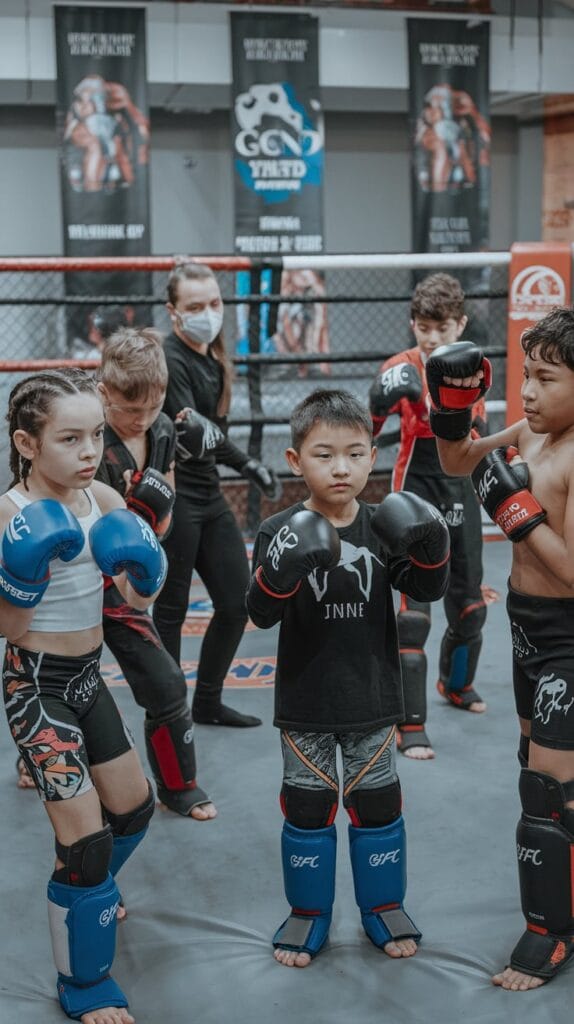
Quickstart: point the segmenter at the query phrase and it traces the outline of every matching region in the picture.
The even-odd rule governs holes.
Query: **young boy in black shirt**
[[[333,906],[336,851],[335,819],[339,793],[335,750],[340,744],[343,760],[343,803],[351,820],[349,835],[356,898],[367,936],[391,957],[413,956],[421,935],[402,907],[406,886],[406,850],[400,786],[395,767],[395,730],[404,713],[396,622],[390,585],[420,601],[438,600],[448,584],[449,533],[441,514],[424,500],[408,492],[389,495],[379,508],[357,501],[373,466],[372,425],[368,411],[346,392],[317,390],[297,406],[291,419],[292,445],[285,454],[293,473],[304,478],[310,497],[263,522],[254,544],[253,577],[246,597],[250,617],[262,629],[281,621],[277,664],[274,724],[281,729],[284,769],[281,802],[284,817],[282,852],[285,892],[293,911],[274,936],[275,958],[283,965],[305,967],[326,942]]]

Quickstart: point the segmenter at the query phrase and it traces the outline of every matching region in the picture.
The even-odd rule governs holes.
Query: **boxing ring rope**
[[[425,274],[444,270],[460,277],[471,318],[471,335],[504,369],[497,373],[487,406],[489,413],[516,418],[521,370],[520,332],[551,306],[570,302],[570,269],[573,246],[547,243],[516,243],[510,251],[450,253],[402,253],[258,256],[173,254],[161,256],[121,257],[0,257],[0,312],[3,347],[0,371],[3,375],[67,366],[96,370],[98,359],[87,358],[73,346],[71,325],[95,306],[131,305],[136,311],[148,306],[150,322],[163,329],[165,286],[169,272],[179,264],[190,262],[209,266],[219,277],[227,312],[224,330],[229,341],[235,332],[237,351],[229,354],[238,371],[230,425],[249,432],[248,451],[261,458],[263,443],[272,450],[274,430],[279,432],[313,377],[324,377],[327,386],[351,386],[362,396],[381,361],[408,345],[408,318],[413,284]],[[327,344],[307,344],[306,335],[296,349],[275,337],[279,319],[299,305],[301,319],[314,317],[321,306],[327,326]],[[97,294],[97,273],[120,274],[150,274],[143,286],[148,294],[109,294]],[[292,280],[282,288],[284,273],[315,272],[323,286],[316,291]],[[66,289],[68,273],[95,275],[78,296]],[[252,495],[252,521],[257,519],[257,492]],[[238,286],[242,271],[249,284]]]
[[[503,267],[510,264],[511,254],[507,250],[496,252],[371,254],[316,255],[257,258],[241,256],[196,256],[132,257],[0,257],[0,272],[16,271],[25,272],[58,271],[62,272],[159,271],[169,271],[179,263],[188,262],[206,265],[215,271],[233,271],[269,268],[290,270],[305,269],[322,271],[346,269],[409,269],[413,270],[472,269],[490,267]]]

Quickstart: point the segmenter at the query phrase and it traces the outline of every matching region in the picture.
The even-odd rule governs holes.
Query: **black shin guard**
[[[209,802],[209,797],[196,783],[196,763],[192,714],[190,708],[185,704],[167,719],[163,720],[147,717],[145,723],[145,735],[147,756],[155,779],[159,799],[167,807],[174,812],[187,816],[193,808]]]
[[[431,628],[430,605],[418,604],[403,596],[397,620],[400,650],[400,659],[404,693],[405,713],[404,721],[400,723],[397,740],[399,747],[403,752],[411,746],[430,746],[425,730],[427,711],[426,689],[427,683],[427,659],[423,648]]]
[[[562,784],[548,774],[523,768],[520,777],[520,793],[523,812],[517,828],[517,849],[522,908],[527,924],[527,930],[518,943],[511,956],[511,967],[527,974],[548,980],[553,977],[574,952],[574,930],[572,864],[574,860],[574,834],[570,831],[572,815],[565,803],[574,798],[574,780]]]
[[[55,869],[52,875],[52,880],[68,886],[90,887],[97,886],[107,879],[112,854],[113,842],[112,828],[107,824],[102,830],[83,837],[69,846],[65,846],[56,838],[55,842],[56,854],[64,866]]]
[[[143,839],[155,809],[155,797],[151,785],[148,780],[148,795],[142,803],[130,811],[123,814],[116,814],[104,807],[104,812],[113,834],[113,848],[110,867],[110,871],[114,877]]]

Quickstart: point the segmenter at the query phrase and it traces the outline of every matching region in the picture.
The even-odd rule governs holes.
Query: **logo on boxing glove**
[[[22,512],[16,514],[8,524],[6,530],[8,538],[11,543],[19,541],[21,539],[21,535],[31,533],[30,527],[28,525]]]
[[[478,493],[481,503],[484,504],[491,489],[498,484],[498,480],[494,472],[492,467],[488,467],[478,483]]]
[[[158,550],[159,546],[155,533],[149,524],[138,515],[136,515],[136,519],[139,525],[143,539],[148,543],[153,550]]]
[[[204,429],[203,438],[203,448],[205,452],[217,448],[221,440],[221,430],[214,424],[210,421],[207,421]]]
[[[284,524],[278,531],[272,539],[268,548],[267,555],[274,570],[278,570],[281,556],[286,549],[293,549],[298,545],[299,539],[297,535],[291,530],[287,524]]]
[[[410,382],[409,375],[407,368],[407,364],[403,363],[394,366],[390,368],[381,375],[380,382],[383,393],[386,397],[392,390],[403,387],[408,387]]]

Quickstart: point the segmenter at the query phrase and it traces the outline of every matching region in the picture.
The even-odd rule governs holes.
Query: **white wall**
[[[365,113],[327,113],[326,118],[326,160],[324,202],[326,247],[328,252],[388,252],[410,250],[411,241],[407,118],[399,114]],[[214,254],[233,252],[233,189],[228,112],[215,111],[208,115],[152,111],[151,207],[153,252],[160,255],[180,252]],[[62,255],[60,187],[54,110],[47,107],[0,108],[0,252],[4,255]],[[491,248],[506,249],[516,240],[537,240],[540,236],[541,156],[541,126],[520,127],[513,118],[494,118],[493,123],[491,219]]]

